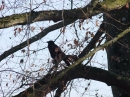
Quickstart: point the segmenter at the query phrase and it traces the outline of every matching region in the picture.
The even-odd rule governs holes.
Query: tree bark
[[[130,48],[129,50],[130,44],[130,34],[125,35],[123,38],[122,38],[118,40],[119,41],[111,45],[106,48],[107,52],[108,62],[108,67],[109,71],[113,72],[117,74],[120,74],[124,76],[130,77]],[[123,8],[119,10],[115,10],[108,13],[105,13],[104,18],[104,23],[106,23],[105,25],[106,29],[106,33],[107,41],[111,40],[114,37],[118,34],[120,33],[127,28],[130,27],[130,9],[125,7],[123,7]],[[130,96],[128,96],[125,92],[120,89],[116,87],[112,86],[113,97],[130,97]]]

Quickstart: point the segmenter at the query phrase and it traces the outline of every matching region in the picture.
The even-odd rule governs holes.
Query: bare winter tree
[[[68,88],[75,84],[71,81],[81,78],[85,80],[91,80],[99,81],[105,83],[112,88],[113,97],[130,97],[130,46],[130,7],[129,9],[130,1],[128,0],[107,0],[99,1],[101,0],[82,1],[83,6],[78,6],[77,0],[59,1],[48,0],[34,1],[28,1],[24,0],[18,1],[11,1],[2,0],[0,8],[1,13],[0,24],[1,47],[0,58],[1,63],[0,66],[0,86],[1,90],[0,94],[4,97],[10,96],[13,97],[45,97],[48,93],[54,92],[54,97],[61,97],[61,95],[67,91],[72,92]],[[47,45],[47,41],[51,41],[49,40],[58,41],[59,39],[58,45],[65,55],[66,61],[70,63],[70,66],[66,66],[62,61],[58,63],[52,62],[51,58],[48,52]],[[107,52],[108,70],[95,67],[91,65],[94,55],[98,50],[104,50]],[[94,26],[92,29],[86,24],[91,22]],[[89,87],[90,83],[89,83],[85,90]],[[55,30],[60,31],[56,34]],[[60,49],[54,49],[55,52]],[[73,38],[69,38],[72,34]],[[58,64],[58,68],[54,67]],[[100,23],[101,17],[103,19]],[[95,19],[96,18],[96,22],[93,22]],[[97,30],[91,30],[95,28]],[[63,7],[63,9],[58,9]]]

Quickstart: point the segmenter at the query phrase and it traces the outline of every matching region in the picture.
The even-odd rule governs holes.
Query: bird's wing
[[[48,46],[48,47],[50,54],[53,59],[55,59],[56,55],[55,48],[51,45]]]

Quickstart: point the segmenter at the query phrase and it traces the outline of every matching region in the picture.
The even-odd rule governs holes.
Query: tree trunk
[[[117,42],[111,45],[107,48],[106,47],[107,52],[108,62],[108,67],[109,71],[119,74],[129,77],[130,77],[130,34],[128,34],[126,35]],[[112,39],[113,36],[114,38],[117,34],[121,33],[121,32],[129,27],[130,27],[130,9],[125,7],[124,8],[117,10],[115,10],[105,14],[104,17],[104,22],[106,29],[106,33],[107,41]],[[116,87],[112,86],[113,97],[130,97],[130,96],[125,93],[125,92],[120,89]]]

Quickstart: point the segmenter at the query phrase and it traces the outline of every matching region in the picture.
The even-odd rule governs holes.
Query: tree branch
[[[96,43],[104,32],[105,31],[104,27],[104,23],[103,22],[100,26],[100,27],[95,35],[89,43],[78,56],[80,58],[84,56],[90,52],[90,50],[94,48]]]
[[[2,60],[11,54],[12,54],[17,51],[27,46],[28,43],[26,42],[29,41],[29,45],[30,44],[40,39],[46,35],[50,32],[52,31],[60,28],[63,27],[63,22],[59,22],[59,23],[53,25],[43,30],[43,31],[36,35],[32,37],[20,44],[6,51],[1,55],[0,56],[0,62]],[[74,22],[76,20],[69,19],[64,21],[64,26],[65,26]]]
[[[101,14],[103,10],[106,11],[110,11],[118,8],[118,9],[124,6],[125,4],[130,2],[130,1],[126,0],[123,0],[122,2],[119,0],[113,0],[115,1],[109,0],[103,0],[103,2],[99,2],[99,0],[92,0],[90,4],[89,4],[83,8],[79,8],[70,10],[64,10],[64,19],[86,19],[93,16],[99,14],[100,12]],[[9,27],[17,25],[23,25],[28,24],[28,20],[30,20],[29,24],[30,23],[33,23],[38,21],[53,20],[54,22],[62,20],[62,10],[53,10],[49,11],[41,11],[37,12],[33,11],[25,13],[19,14],[15,14],[8,16],[0,18],[0,29]]]
[[[56,79],[56,77],[63,73],[66,70],[63,70],[59,72],[57,72],[57,74],[46,75],[45,77],[38,81],[34,84],[35,90],[33,90],[33,87],[28,88],[27,90],[22,92],[15,96],[12,97],[35,97],[35,95],[31,96],[34,91],[38,97],[42,97],[44,93],[44,95],[45,95],[51,91],[56,89],[56,88],[60,87],[60,84],[59,83],[63,82],[65,83],[71,80],[77,79],[78,78],[91,79],[106,83],[108,85],[115,86],[120,88],[126,92],[130,95],[130,79],[126,77],[110,72],[99,68],[88,66],[80,65],[69,71],[64,75],[57,80]],[[54,81],[55,79],[56,81]]]
[[[39,21],[53,20],[55,22],[62,20],[62,10],[58,11],[57,10],[54,10],[50,11],[41,11],[37,12],[33,11],[25,13],[19,14],[13,14],[13,15],[0,18],[0,29],[9,27],[17,25],[24,25],[29,23],[26,21],[30,20],[30,23],[33,23]],[[77,19],[84,18],[85,20],[85,17],[81,11],[80,9],[72,9],[74,10],[69,11],[71,10],[64,10],[64,17],[65,21],[67,19]]]
[[[65,85],[64,87],[63,85],[59,87],[57,88],[59,89],[57,89],[54,97],[61,97],[61,95],[64,90]]]

